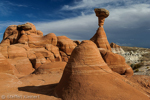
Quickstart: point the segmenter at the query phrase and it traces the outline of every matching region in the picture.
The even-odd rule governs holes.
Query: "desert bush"
[[[146,68],[149,69],[149,67]]]
[[[132,64],[130,65],[133,70],[140,68],[143,64],[144,63],[139,63],[137,64]]]
[[[139,70],[140,69],[136,69],[135,72],[138,72]]]

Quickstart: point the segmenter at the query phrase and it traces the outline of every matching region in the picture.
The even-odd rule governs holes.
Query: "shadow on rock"
[[[55,87],[56,87],[58,83],[54,84],[52,84],[37,86],[32,86],[18,87],[19,92],[20,91],[24,91],[32,93],[41,94],[51,96],[53,96],[53,92]]]

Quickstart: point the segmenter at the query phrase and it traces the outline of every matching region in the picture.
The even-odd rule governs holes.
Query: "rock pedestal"
[[[99,25],[98,23],[99,27],[96,33],[90,40],[94,42],[97,46],[99,48],[104,48],[111,51],[111,48],[107,39],[107,37],[103,27],[105,19],[105,18],[109,16],[109,11],[105,9],[101,9],[97,8],[95,9],[96,17],[97,15],[99,22],[98,20]]]

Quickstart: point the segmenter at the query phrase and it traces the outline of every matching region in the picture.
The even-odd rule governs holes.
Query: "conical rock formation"
[[[96,45],[91,41],[88,40],[84,41],[74,49],[68,62],[64,70],[63,76],[62,77],[57,87],[56,87],[54,92],[55,96],[62,98],[64,100],[148,100],[148,97],[137,90],[125,82],[124,83],[123,77],[118,74],[113,72],[107,65],[102,58],[99,51]]]

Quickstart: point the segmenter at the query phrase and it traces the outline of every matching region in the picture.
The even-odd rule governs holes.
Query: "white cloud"
[[[57,36],[60,35],[65,35],[72,39],[90,39],[95,33],[97,29],[98,25],[98,19],[95,15],[93,9],[93,14],[87,15],[81,16],[83,15],[73,18],[65,19],[52,22],[45,22],[33,23],[36,25],[37,29],[42,30],[44,33],[45,34],[52,32],[56,34]],[[144,23],[146,22],[150,22],[149,18],[150,14],[150,5],[148,4],[137,4],[130,6],[126,7],[122,7],[115,9],[114,8],[110,10],[110,16],[106,19],[104,27],[107,32],[107,30],[112,31],[106,34],[109,36],[111,36],[114,30],[118,30],[124,28],[128,30],[143,27]],[[135,34],[133,33],[125,33],[128,34]],[[121,34],[124,35],[126,34]]]
[[[69,10],[82,9],[88,8],[89,9],[94,7],[98,7],[100,4],[112,2],[118,1],[120,0],[83,0],[76,2],[72,5],[64,5],[62,8],[62,10]]]
[[[74,2],[74,4],[70,5],[64,5],[62,8],[62,10],[70,10],[85,9],[89,9],[99,7],[97,8],[101,7],[105,7],[103,6],[107,7],[111,6],[112,7],[116,7],[120,5],[121,6],[123,5],[121,4],[128,5],[126,6],[133,4],[150,3],[150,1],[146,0],[142,0],[141,2],[141,0],[137,1],[138,0],[134,1],[136,0],[80,0],[82,1]],[[112,5],[113,2],[115,5]]]

